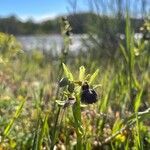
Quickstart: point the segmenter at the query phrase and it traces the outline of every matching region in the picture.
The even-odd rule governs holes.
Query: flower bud
[[[70,83],[69,82],[68,78],[62,78],[59,82],[59,86],[62,87],[66,86]]]
[[[73,82],[71,82],[68,86],[68,91],[71,93],[73,93],[75,86]]]

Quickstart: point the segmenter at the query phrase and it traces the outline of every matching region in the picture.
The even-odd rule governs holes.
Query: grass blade
[[[39,135],[38,144],[37,148],[38,150],[42,149],[42,144],[45,133],[46,132],[47,124],[48,115],[46,115],[44,119],[43,125],[42,126],[41,131]]]
[[[26,100],[24,99],[21,103],[16,111],[14,116],[10,121],[8,125],[6,127],[4,131],[4,136],[8,136],[12,127],[14,123],[20,115],[22,111],[24,104]]]
[[[139,106],[140,106],[141,98],[143,91],[142,89],[139,94],[137,96],[135,100],[135,104],[134,107],[135,112],[138,112]]]

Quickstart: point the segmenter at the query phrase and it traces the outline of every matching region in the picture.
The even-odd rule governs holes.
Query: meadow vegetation
[[[79,52],[77,56],[72,57],[69,48],[72,42],[71,37],[71,26],[65,17],[61,21],[61,33],[63,38],[64,46],[58,57],[48,57],[41,51],[34,51],[26,52],[21,50],[21,46],[16,40],[14,36],[2,33],[0,33],[0,150],[11,149],[25,150],[32,149],[38,150],[51,149],[66,149],[89,150],[94,149],[119,150],[123,149],[142,150],[146,150],[150,149],[150,63],[150,45],[149,41],[150,27],[150,23],[147,19],[141,28],[144,37],[138,40],[134,38],[134,31],[131,27],[130,19],[127,14],[125,29],[125,39],[119,41],[119,46],[112,47],[114,50],[109,48],[109,52],[114,53],[112,58],[108,55],[103,55],[104,51],[107,52],[107,42],[103,48],[103,51],[100,51],[97,44],[85,51]],[[88,85],[88,93],[87,97],[83,96],[84,89],[83,85]],[[94,91],[96,97],[89,95],[90,91]],[[93,37],[90,33],[89,40],[94,41]]]

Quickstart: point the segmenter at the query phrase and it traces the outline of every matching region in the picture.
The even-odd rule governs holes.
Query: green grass
[[[126,25],[126,40],[119,45],[118,52],[119,57],[111,63],[103,63],[99,63],[99,60],[86,60],[80,56],[76,58],[70,58],[69,49],[71,42],[70,36],[65,32],[70,30],[70,26],[68,21],[63,19],[61,24],[62,28],[62,34],[64,41],[64,48],[58,61],[53,61],[45,60],[45,56],[40,52],[35,51],[30,54],[19,51],[20,47],[16,43],[15,49],[11,50],[10,42],[15,45],[15,38],[9,35],[1,34],[0,39],[0,45],[2,50],[0,53],[1,58],[0,67],[0,149],[24,149],[22,150],[33,149],[38,150],[60,148],[83,150],[100,149],[108,150],[115,149],[137,149],[141,150],[150,149],[150,97],[149,93],[150,83],[150,75],[149,68],[150,68],[148,47],[149,49],[149,43],[143,40],[139,41],[134,41],[133,32],[130,25],[129,17],[127,14]],[[93,104],[82,104],[80,95],[82,91],[81,88],[84,82],[86,82],[98,93],[98,101]],[[67,81],[60,86],[60,80],[67,77]],[[139,52],[138,57],[137,54],[137,48]],[[8,43],[4,40],[9,39]]]

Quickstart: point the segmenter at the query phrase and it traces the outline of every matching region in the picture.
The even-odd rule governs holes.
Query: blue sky
[[[32,18],[38,21],[38,20],[46,18],[52,18],[56,16],[61,14],[65,14],[68,13],[68,9],[69,7],[71,12],[70,3],[69,5],[69,0],[1,0],[0,5],[0,16],[5,17],[3,16],[8,16],[13,14],[16,15],[22,19],[25,20],[28,18]],[[81,11],[85,11],[86,9],[86,0],[79,0],[77,3],[78,9]]]
[[[70,6],[69,1],[73,2],[74,0],[0,0],[0,17],[4,17],[12,15],[16,15],[21,19],[25,21],[30,18],[37,22],[51,18],[53,18],[56,16],[66,14],[69,12],[68,9],[71,11],[72,11],[71,4]],[[93,5],[89,5],[88,1],[89,2],[93,0],[77,0],[77,11],[86,11]],[[142,0],[130,0],[130,5],[131,4],[130,6],[132,10],[137,10],[133,13],[137,16],[140,14],[137,12],[138,8],[139,10],[141,5],[140,1]],[[103,8],[107,8],[108,4],[105,3],[109,3],[112,4],[113,0],[94,0],[102,3],[100,4],[104,3],[103,4],[100,10],[101,11],[107,14],[106,10],[103,11]],[[147,10],[150,10],[150,0],[145,0],[147,4]],[[113,9],[113,5],[109,5],[111,9]],[[125,2],[129,1],[129,0],[122,0]],[[108,12],[110,14],[111,14],[109,10]]]

